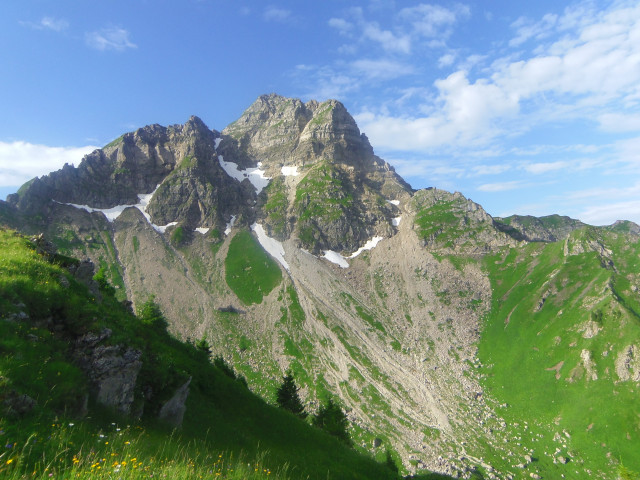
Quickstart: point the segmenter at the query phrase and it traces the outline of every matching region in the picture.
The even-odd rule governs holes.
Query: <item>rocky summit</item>
[[[141,306],[152,294],[169,320],[171,332],[180,339],[202,339],[246,377],[251,389],[270,401],[283,373],[290,370],[301,387],[302,400],[312,411],[324,397],[335,395],[346,409],[356,447],[368,452],[394,451],[406,472],[419,473],[423,468],[466,478],[481,471],[486,478],[611,478],[622,457],[630,465],[640,443],[638,402],[630,403],[638,389],[637,353],[640,348],[640,275],[638,226],[627,221],[596,228],[563,216],[493,218],[479,205],[461,195],[434,188],[415,191],[378,155],[344,106],[336,100],[304,102],[271,94],[261,97],[223,131],[210,130],[197,116],[182,125],[142,127],[87,155],[77,168],[69,166],[28,183],[0,206],[0,221],[30,234],[43,234],[63,253],[93,261],[116,289],[119,298]]]

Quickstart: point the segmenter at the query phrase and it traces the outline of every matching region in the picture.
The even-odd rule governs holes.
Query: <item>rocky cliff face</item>
[[[85,205],[95,209],[110,209],[114,207],[140,204],[141,195],[152,195],[146,209],[153,224],[162,226],[178,221],[192,229],[199,227],[224,228],[232,215],[243,211],[255,202],[255,192],[245,184],[232,180],[221,167],[216,154],[215,144],[220,134],[207,128],[199,118],[192,116],[186,124],[167,127],[151,125],[126,134],[100,149],[86,156],[76,169],[66,164],[63,169],[33,181],[19,193],[8,200],[22,212],[28,214],[47,212],[47,216],[61,204]]]
[[[334,100],[319,103],[313,100],[307,103],[274,95],[261,96],[236,122],[223,131],[247,157],[262,164],[267,174],[275,179],[261,199],[262,217],[270,233],[283,241],[294,234],[302,246],[316,253],[326,250],[352,253],[376,235],[388,236],[393,233],[393,220],[398,214],[398,209],[388,202],[409,198],[412,190],[394,171],[392,167],[375,155],[365,135],[361,134],[355,122],[341,103]],[[284,173],[290,178],[282,179]]]

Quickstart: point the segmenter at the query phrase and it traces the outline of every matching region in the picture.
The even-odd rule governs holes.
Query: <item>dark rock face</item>
[[[208,129],[198,117],[192,117],[185,124],[166,127],[151,125],[126,134],[105,147],[86,156],[77,168],[66,165],[60,170],[34,180],[19,194],[12,197],[11,201],[22,213],[51,215],[56,209],[56,203],[69,203],[105,209],[121,205],[133,205],[139,203],[139,194],[150,194],[160,185],[148,206],[148,211],[154,224],[163,225],[178,221],[193,229],[199,226],[222,227],[233,214],[237,214],[237,206],[254,205],[255,190],[229,177],[219,164],[215,145],[220,133]]]
[[[37,404],[36,400],[25,394],[21,394],[12,390],[4,398],[2,402],[4,409],[4,415],[11,416],[23,416],[29,413]]]
[[[111,331],[107,329],[99,333],[91,332],[76,340],[75,349],[75,355],[76,362],[86,374],[96,399],[101,404],[113,408],[119,412],[129,415],[135,399],[134,395],[138,375],[142,367],[141,352],[132,348],[115,345],[98,345],[103,341],[111,336]]]

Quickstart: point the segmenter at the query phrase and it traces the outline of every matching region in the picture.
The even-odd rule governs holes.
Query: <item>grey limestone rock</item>
[[[77,362],[88,377],[94,394],[98,402],[125,414],[130,414],[132,405],[134,401],[134,395],[137,378],[142,366],[140,351],[127,347],[116,345],[95,345],[105,338],[106,332],[96,335],[87,336],[76,345],[86,347],[76,351]]]
[[[177,389],[173,396],[161,407],[159,414],[159,418],[165,421],[175,427],[181,426],[186,408],[185,402],[186,402],[189,392],[189,387],[191,380],[191,376],[187,381]]]

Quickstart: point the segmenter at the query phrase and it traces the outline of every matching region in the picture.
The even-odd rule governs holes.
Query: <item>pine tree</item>
[[[211,356],[212,352],[210,345],[204,336],[199,340],[199,341],[195,343],[195,347],[199,350],[203,352],[207,355],[207,357]]]
[[[287,371],[287,375],[283,377],[283,381],[277,391],[276,401],[279,407],[289,411],[293,413],[297,416],[303,419],[307,417],[307,414],[304,410],[304,408],[298,394],[299,389],[296,385],[292,373]]]
[[[322,405],[312,420],[312,424],[317,427],[336,437],[348,445],[353,445],[348,433],[348,420],[346,415],[338,404],[337,404],[330,398],[325,405]]]
[[[143,324],[149,325],[157,329],[166,330],[168,326],[168,322],[164,316],[159,306],[155,301],[155,295],[150,295],[148,299],[140,308],[138,312],[138,317]]]

